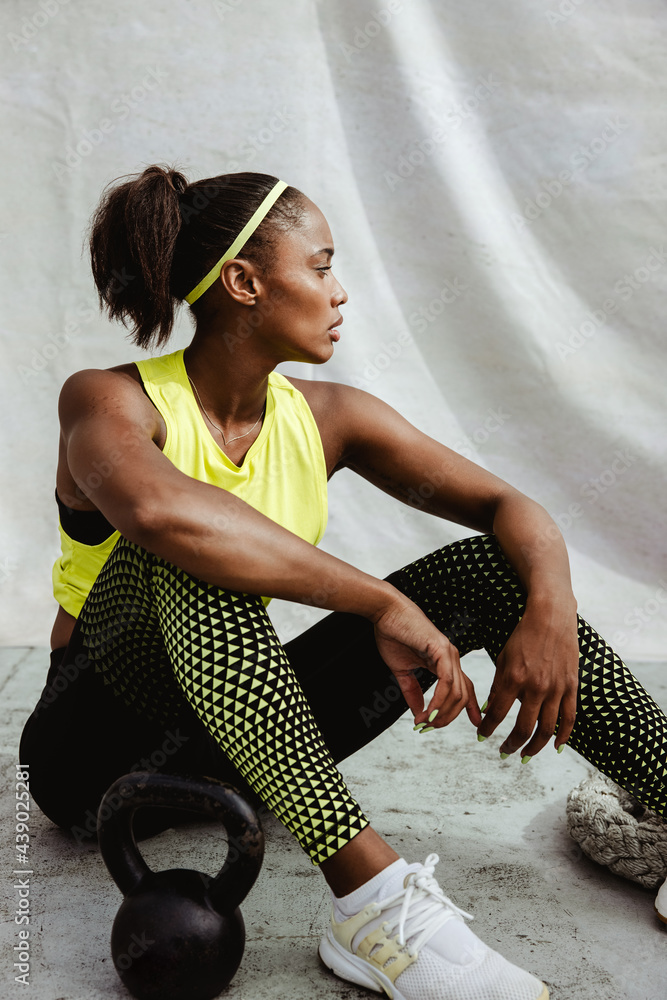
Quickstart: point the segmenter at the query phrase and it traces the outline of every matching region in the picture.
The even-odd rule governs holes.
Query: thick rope
[[[667,822],[654,812],[644,807],[627,792],[597,770],[569,793],[567,803],[567,821],[569,833],[589,858],[614,872],[651,889],[658,888],[667,877]]]

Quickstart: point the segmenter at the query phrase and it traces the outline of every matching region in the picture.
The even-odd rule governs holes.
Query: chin
[[[318,363],[323,364],[332,358],[334,354],[334,346],[333,342],[332,342],[327,353],[325,357],[322,357]]]
[[[314,352],[308,356],[305,356],[299,359],[305,363],[320,365],[325,363],[330,360],[334,353],[334,347],[333,342],[328,349],[326,347],[316,353]]]

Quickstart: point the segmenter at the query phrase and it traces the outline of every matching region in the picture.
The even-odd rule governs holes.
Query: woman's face
[[[347,294],[333,274],[331,263],[334,247],[329,227],[321,211],[307,198],[302,223],[288,232],[280,234],[276,241],[276,257],[269,272],[260,278],[263,293],[258,299],[256,309],[266,312],[266,321],[257,325],[256,334],[265,344],[279,352],[281,361],[291,360],[319,364],[328,360],[333,355],[333,344],[340,338],[336,326],[342,322],[339,307],[347,301]]]

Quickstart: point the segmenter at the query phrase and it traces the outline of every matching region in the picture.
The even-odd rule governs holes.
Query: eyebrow
[[[317,255],[324,253],[331,257],[333,256],[335,252],[333,248],[322,248],[311,255],[311,257],[319,256]]]

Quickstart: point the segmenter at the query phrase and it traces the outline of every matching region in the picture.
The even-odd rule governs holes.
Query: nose
[[[337,306],[345,304],[348,300],[348,294],[338,280],[336,280],[336,287],[333,293],[332,298],[333,303]]]

